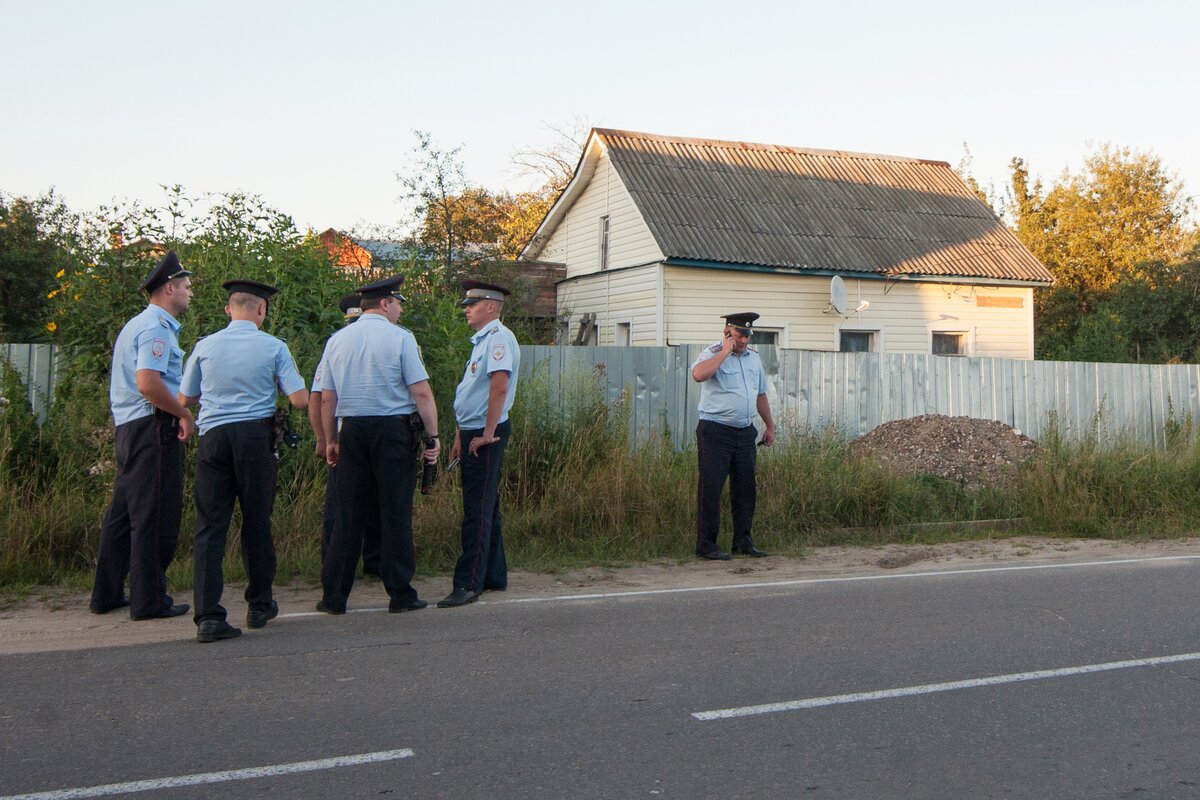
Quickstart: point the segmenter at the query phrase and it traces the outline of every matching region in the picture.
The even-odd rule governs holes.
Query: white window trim
[[[633,346],[634,338],[634,327],[632,317],[625,317],[621,318],[614,318],[612,321],[612,336],[611,343],[615,346],[620,346],[617,341],[619,328],[621,324],[628,325],[629,333],[629,337],[628,346]]]
[[[599,217],[598,230],[598,259],[599,271],[608,271],[611,252],[611,218],[607,213]]]
[[[966,352],[958,356],[945,356],[949,357],[974,357],[976,350],[976,327],[972,325],[957,325],[941,322],[927,326],[926,354],[933,355],[932,338],[934,333],[959,333],[964,334]]]
[[[845,321],[834,325],[832,348],[834,352],[840,352],[840,337],[843,329],[853,332],[869,332],[875,334],[874,343],[876,347],[869,352],[886,352],[885,330],[884,326],[877,324],[863,324],[850,321]],[[931,333],[928,337],[931,346]]]

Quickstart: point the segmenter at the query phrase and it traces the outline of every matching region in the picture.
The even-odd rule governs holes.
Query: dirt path
[[[597,568],[552,574],[510,572],[510,589],[503,594],[487,594],[480,602],[501,602],[527,598],[887,573],[894,570],[917,571],[978,567],[1007,563],[1048,563],[1068,561],[1096,561],[1178,555],[1200,555],[1200,538],[1132,543],[1100,540],[1017,538],[932,545],[890,545],[874,548],[829,547],[812,549],[804,558],[774,557],[756,560],[738,559],[728,562],[663,563],[611,569]],[[195,628],[190,617],[134,623],[122,612],[99,616],[88,613],[86,595],[61,595],[50,593],[30,597],[0,612],[0,655],[60,650],[73,650],[167,641],[193,641]],[[286,586],[275,589],[283,616],[312,612],[320,590],[310,586]],[[386,608],[386,595],[380,582],[358,582],[351,599],[351,609]],[[424,578],[414,582],[421,595],[432,602],[449,592],[448,579]],[[240,625],[246,612],[239,587],[226,586],[225,601],[232,623]],[[178,600],[189,600],[181,593]]]

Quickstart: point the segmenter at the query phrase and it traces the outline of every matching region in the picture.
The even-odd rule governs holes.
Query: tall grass
[[[755,538],[760,546],[774,552],[800,554],[811,546],[913,541],[910,524],[1028,517],[1034,529],[1050,535],[1105,537],[1160,537],[1184,535],[1200,528],[1200,450],[1190,436],[1172,436],[1165,450],[1146,450],[1126,441],[1102,447],[1093,436],[1073,442],[1052,428],[1038,452],[1009,485],[971,491],[954,482],[926,476],[901,476],[874,460],[851,457],[846,439],[832,431],[785,430],[778,445],[759,450]],[[625,398],[607,403],[596,377],[585,373],[552,384],[544,373],[522,383],[512,416],[513,434],[506,456],[501,498],[508,560],[513,567],[544,571],[585,564],[614,564],[690,557],[695,543],[695,448],[675,451],[666,432],[630,446]],[[111,455],[85,442],[44,472],[28,469],[36,459],[14,447],[48,446],[45,430],[40,444],[29,444],[28,429],[12,425],[11,407],[0,418],[0,583],[7,588],[49,584],[82,588],[90,583],[98,532],[112,480]],[[298,450],[283,452],[274,521],[280,580],[317,581],[325,472],[306,441]],[[439,479],[431,494],[415,497],[414,527],[419,569],[423,574],[445,574],[458,556],[461,497],[454,472]],[[189,474],[178,555],[168,574],[177,590],[191,586],[192,504]],[[228,581],[243,580],[236,513],[225,562]],[[729,542],[728,496],[721,542]]]

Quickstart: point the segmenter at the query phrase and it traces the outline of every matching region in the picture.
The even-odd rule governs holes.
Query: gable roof
[[[709,265],[746,265],[798,271],[889,276],[961,278],[1049,284],[1054,277],[943,161],[749,143],[675,137],[599,128],[592,130],[573,181],[556,203],[522,257],[536,257],[591,175],[602,151],[607,155],[668,262]]]

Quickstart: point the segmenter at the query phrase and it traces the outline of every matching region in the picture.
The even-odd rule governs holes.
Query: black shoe
[[[264,627],[269,620],[273,619],[278,615],[279,611],[278,605],[276,601],[272,601],[268,608],[264,608],[252,606],[247,610],[247,627],[251,629],[260,629]]]
[[[175,604],[164,609],[156,614],[141,616],[131,615],[131,618],[136,621],[163,618],[170,618],[180,616],[187,613],[190,609],[190,605],[186,604]]]
[[[114,604],[107,607],[100,607],[93,604],[88,607],[92,614],[102,615],[118,609],[129,607],[131,603],[128,597],[123,597]]]
[[[713,560],[730,560],[732,556],[728,553],[717,549],[713,550],[703,551],[697,551],[697,556],[704,559]]]
[[[210,643],[219,640],[235,638],[241,635],[241,630],[228,624],[225,620],[204,620],[199,624],[197,634],[197,641],[201,643]]]
[[[759,558],[766,557],[770,554],[759,549],[752,544],[733,547],[732,552],[736,555],[743,555],[754,558]]]
[[[345,608],[335,609],[326,604],[325,600],[323,599],[317,602],[316,607],[316,611],[334,615],[342,615],[346,613]]]
[[[424,609],[428,606],[428,602],[419,598],[411,601],[403,602],[399,603],[395,601],[390,601],[388,609],[389,613],[399,613]]]
[[[456,589],[449,595],[436,603],[438,608],[447,608],[463,606],[475,602],[481,594],[477,592],[472,592],[466,589]]]

